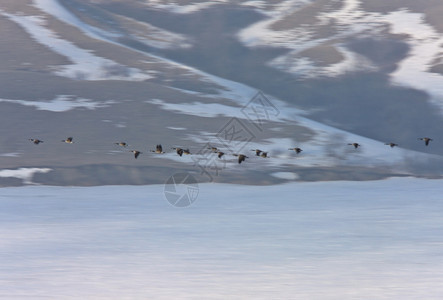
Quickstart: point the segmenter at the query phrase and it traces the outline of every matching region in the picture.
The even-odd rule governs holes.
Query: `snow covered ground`
[[[0,98],[0,102],[12,103],[21,105],[34,107],[38,110],[42,110],[54,112],[62,112],[67,111],[78,108],[84,108],[92,110],[98,108],[107,106],[115,102],[111,100],[105,102],[107,103],[101,103],[94,101],[90,99],[79,98],[71,95],[58,95],[57,97],[51,100],[41,101],[33,101],[5,99]]]
[[[377,67],[373,65],[368,60],[344,47],[341,39],[352,36],[377,36],[387,28],[389,32],[395,35],[403,35],[408,37],[405,41],[411,49],[407,56],[390,76],[392,84],[410,87],[425,91],[430,94],[434,104],[441,106],[443,91],[442,87],[443,76],[432,71],[432,66],[441,63],[441,47],[443,38],[436,28],[426,22],[426,15],[414,12],[402,7],[395,11],[385,14],[364,11],[362,4],[366,1],[356,0],[344,0],[339,8],[325,11],[311,20],[312,24],[281,30],[271,29],[275,24],[291,18],[295,12],[312,5],[312,1],[296,0],[289,0],[263,11],[269,18],[255,23],[240,31],[238,37],[241,42],[250,47],[270,45],[276,47],[281,46],[288,47],[291,51],[269,62],[273,66],[305,77],[338,76],[354,71],[373,70]],[[343,57],[341,61],[325,66],[318,66],[308,58],[297,56],[302,52],[320,45],[332,45]],[[321,28],[326,24],[336,24],[337,33],[325,37],[316,31],[314,24]],[[266,3],[261,1],[252,2],[244,4],[260,7]]]
[[[442,180],[396,178],[381,181],[293,183],[274,186],[243,186],[201,183],[197,201],[188,208],[175,208],[165,200],[164,185],[142,186],[60,187],[32,186],[0,189],[0,267],[0,299],[277,299],[440,299],[443,292],[443,223]]]

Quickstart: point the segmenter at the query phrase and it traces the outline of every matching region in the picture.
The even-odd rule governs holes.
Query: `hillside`
[[[443,25],[438,13],[443,10],[443,5],[435,1],[396,1],[390,4],[380,1],[180,1],[180,5],[168,1],[8,0],[0,4],[0,38],[4,41],[0,47],[0,186],[28,184],[72,185],[144,184],[163,183],[175,172],[191,172],[202,182],[213,181],[231,183],[272,184],[295,180],[309,181],[330,180],[365,180],[396,176],[441,177],[443,164],[442,112],[443,82],[441,56]],[[179,157],[172,147],[190,148],[192,155]],[[226,153],[220,160],[206,148],[213,146]],[[245,154],[250,157],[240,165],[232,154]],[[267,151],[269,159],[255,156],[253,149]],[[162,144],[165,154],[151,153],[157,144]],[[75,138],[73,145],[60,142],[70,136]],[[429,147],[417,138],[432,137]],[[300,154],[287,150],[293,147],[303,148]],[[136,160],[130,150],[138,150],[142,153]],[[129,144],[125,149],[115,144],[123,141]],[[363,145],[357,149],[347,144],[355,142]],[[391,141],[400,146],[392,148],[384,144]],[[28,139],[41,139],[44,143],[34,144]]]

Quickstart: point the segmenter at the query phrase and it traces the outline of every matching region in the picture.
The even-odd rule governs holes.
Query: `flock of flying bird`
[[[182,156],[183,154],[187,155],[191,155],[191,150],[178,147],[174,147],[170,148],[176,151],[177,155]],[[216,147],[210,147],[208,148],[212,153],[216,153],[220,160],[226,153],[221,151]],[[268,152],[263,151],[259,149],[250,150],[255,152],[257,156],[264,158],[268,158]],[[244,161],[249,157],[244,154],[231,154],[234,156],[238,157],[238,163],[240,164]],[[164,154],[163,148],[161,144],[156,145],[156,150],[151,150],[149,151],[158,154]],[[418,139],[424,141],[426,146],[428,146],[430,141],[434,140],[426,136]],[[138,150],[128,150],[134,154],[134,158],[137,159],[142,152]],[[28,140],[37,145],[44,142],[42,140],[38,139],[31,138]],[[69,137],[61,141],[69,144],[74,144],[73,137]],[[117,142],[113,144],[123,147],[127,148],[128,144],[125,142]],[[297,147],[287,149],[294,151],[298,154],[303,151],[301,148]],[[355,142],[353,143],[347,143],[357,149],[362,145]],[[392,148],[399,145],[395,143],[391,142],[389,143],[385,143],[385,145],[388,145]]]

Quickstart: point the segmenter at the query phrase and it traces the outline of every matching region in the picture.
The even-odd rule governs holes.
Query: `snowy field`
[[[443,180],[396,178],[381,181],[294,183],[268,187],[213,184],[200,184],[197,201],[188,208],[175,208],[165,200],[164,185],[142,186],[62,187],[32,186],[0,189],[0,236],[1,242],[0,299],[374,299],[440,299],[443,294]]]

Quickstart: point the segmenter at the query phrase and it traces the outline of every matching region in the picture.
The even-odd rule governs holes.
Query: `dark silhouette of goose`
[[[385,143],[385,145],[388,145],[392,148],[396,146],[398,146],[398,144],[390,142],[391,143]]]
[[[220,160],[225,153],[221,151],[218,151],[217,153],[218,155],[218,157]]]
[[[183,154],[187,155],[191,155],[191,153],[189,149],[183,149]]]
[[[125,142],[116,142],[115,144],[119,146],[126,147],[129,145]]]
[[[251,151],[255,151],[256,152],[256,156],[260,156],[260,155],[263,151],[259,149],[251,149]]]
[[[303,151],[302,149],[298,147],[293,147],[295,148],[290,148],[287,150],[294,150],[297,154]]]
[[[241,154],[232,154],[237,157],[238,157],[238,163],[240,164],[244,161],[245,161],[246,158],[250,158],[245,155]]]
[[[162,147],[162,146],[163,145],[159,144],[157,145],[156,146],[156,150],[152,150],[150,151],[158,154],[162,154],[166,152],[163,152]]]
[[[348,143],[348,145],[351,145],[356,149],[361,146],[359,143]]]
[[[181,157],[183,155],[184,151],[182,148],[176,147],[171,148],[177,151],[175,152]]]
[[[137,159],[138,157],[142,152],[141,152],[137,150],[131,150],[128,152],[132,152],[134,154],[134,158]]]
[[[37,145],[40,143],[43,143],[43,141],[38,139],[34,139],[32,138],[28,140],[30,140],[30,141]]]
[[[75,142],[73,142],[73,137],[69,137],[66,139],[61,141],[63,142],[71,144]]]
[[[428,146],[430,141],[433,141],[433,139],[428,137],[424,137],[422,138],[418,138],[418,140],[422,140],[424,141],[426,146]]]

